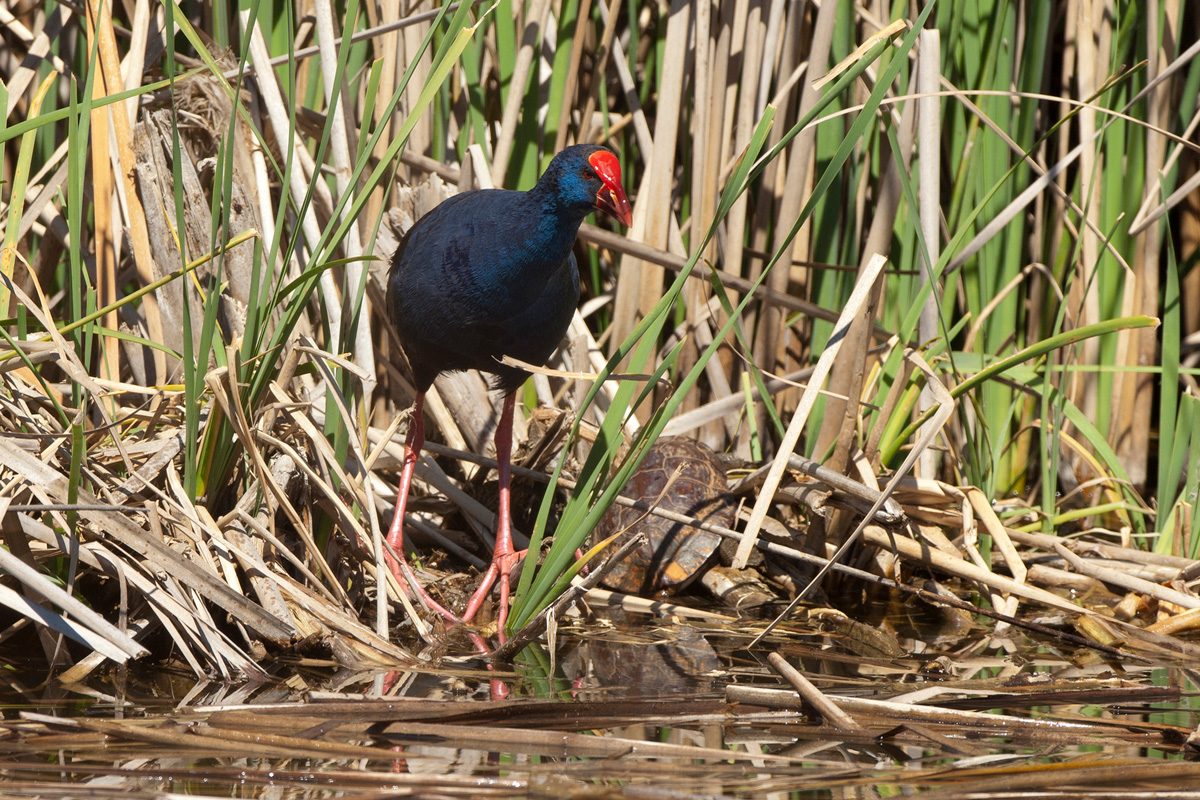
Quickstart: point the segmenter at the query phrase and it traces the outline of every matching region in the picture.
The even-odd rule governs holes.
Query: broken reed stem
[[[802,699],[812,706],[823,719],[835,727],[850,731],[859,732],[866,731],[851,716],[836,705],[829,699],[798,670],[788,663],[784,657],[776,651],[768,655],[767,659],[772,668],[795,688]]]

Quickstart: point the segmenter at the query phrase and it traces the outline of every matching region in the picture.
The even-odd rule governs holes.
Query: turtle
[[[716,534],[624,505],[614,504],[601,519],[593,533],[598,541],[628,529],[646,533],[646,541],[610,570],[600,582],[608,588],[629,594],[651,595],[663,589],[680,590],[699,575],[718,550],[722,539]],[[652,446],[621,492],[623,496],[646,505],[655,504],[676,469],[680,469],[680,476],[658,503],[658,507],[725,527],[731,527],[735,517],[735,503],[727,490],[724,464],[713,451],[701,443],[683,436],[660,437]]]

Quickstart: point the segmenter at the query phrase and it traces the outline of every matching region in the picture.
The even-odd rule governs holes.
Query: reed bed
[[[344,2],[64,5],[0,1],[0,105],[4,105],[0,278],[0,452],[4,641],[38,636],[44,660],[77,681],[105,662],[172,654],[201,675],[260,676],[281,652],[324,650],[346,665],[405,664],[438,636],[386,569],[382,548],[413,391],[404,359],[381,311],[388,258],[406,226],[451,192],[473,187],[527,188],[565,143],[604,142],[620,155],[635,213],[629,232],[585,225],[577,252],[586,297],[551,369],[526,384],[516,436],[531,498],[520,526],[535,552],[519,578],[512,627],[535,623],[569,584],[575,555],[658,435],[690,435],[762,472],[746,484],[736,563],[745,564],[764,531],[816,570],[835,549],[896,553],[969,582],[1008,625],[1023,599],[1089,618],[1094,614],[1033,583],[1028,552],[1053,553],[1075,578],[1083,570],[1053,537],[1074,532],[1175,572],[1124,589],[1170,610],[1188,608],[1199,542],[1200,411],[1197,407],[1200,65],[1191,6],[1091,2],[930,4],[548,0],[409,4]],[[440,377],[426,407],[437,444],[418,466],[420,494],[407,526],[429,576],[476,566],[495,520],[485,493],[497,400],[477,374]],[[791,454],[853,479],[871,499],[859,506],[785,501],[783,490],[801,485]],[[878,513],[889,501],[900,505],[883,530]]]

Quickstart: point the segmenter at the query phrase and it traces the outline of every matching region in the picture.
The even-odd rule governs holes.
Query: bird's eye
[[[592,180],[596,178],[594,171],[588,167],[584,167],[581,172],[581,176],[586,180]]]

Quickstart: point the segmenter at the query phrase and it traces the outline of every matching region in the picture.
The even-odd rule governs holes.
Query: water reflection
[[[618,610],[607,611],[598,623],[611,626],[606,635],[585,638],[569,650],[563,661],[563,670],[579,690],[601,690],[605,696],[662,697],[686,693],[708,692],[712,689],[714,677],[721,665],[716,651],[699,629],[679,619],[658,621],[650,625]]]
[[[1169,790],[1184,798],[1200,780],[1187,739],[1200,722],[1195,706],[1200,681],[1191,668],[1129,661],[1122,674],[1016,634],[1000,649],[977,628],[953,633],[920,617],[918,608],[889,609],[873,620],[879,641],[825,609],[807,609],[767,638],[765,651],[782,654],[828,697],[844,703],[863,731],[838,730],[822,720],[745,646],[761,629],[762,622],[724,623],[617,613],[561,622],[553,646],[530,647],[514,665],[493,672],[465,645],[433,654],[426,666],[401,673],[388,698],[367,697],[377,672],[354,672],[315,662],[276,664],[278,679],[266,685],[186,684],[171,667],[108,673],[86,687],[42,686],[17,666],[0,672],[0,699],[6,703],[0,730],[0,778],[5,796],[104,798],[143,794],[267,798],[381,797],[648,797],[805,797],[903,795],[921,790],[956,798],[986,791],[989,797],[1135,797]],[[511,687],[513,700],[489,702],[488,678],[499,676]]]

